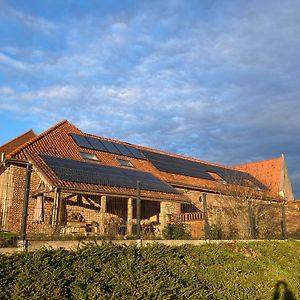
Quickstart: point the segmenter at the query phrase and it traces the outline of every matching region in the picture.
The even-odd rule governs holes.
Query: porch
[[[118,238],[130,238],[136,235],[137,227],[137,207],[136,198],[113,195],[107,195],[83,193],[70,193],[72,192],[57,189],[52,196],[48,197],[44,195],[40,195],[32,199],[29,211],[28,234],[32,236],[35,234],[51,234],[63,236],[72,235],[79,235]],[[165,201],[158,199],[147,199],[141,198],[141,234],[142,238],[153,238],[162,236],[162,232],[167,223],[172,222],[175,216],[180,216],[181,210],[181,203],[177,201],[172,202]]]

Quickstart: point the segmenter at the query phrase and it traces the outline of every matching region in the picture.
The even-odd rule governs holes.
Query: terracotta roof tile
[[[37,135],[31,130],[29,130],[21,135],[6,143],[0,147],[0,153],[2,152],[6,154],[8,154],[12,152],[18,148],[19,147],[23,145],[27,142],[33,139]]]
[[[119,167],[118,158],[130,160],[134,166],[136,170],[148,172],[161,179],[176,186],[180,185],[188,187],[195,186],[204,190],[213,190],[217,191],[222,190],[222,184],[216,181],[163,172],[159,171],[150,161],[99,151],[79,147],[70,135],[72,133],[82,134],[86,136],[100,138],[96,136],[84,133],[66,120],[64,120],[23,145],[11,153],[11,157],[22,159],[29,159],[33,161],[36,168],[44,174],[52,186],[63,186],[76,189],[100,191],[110,193],[116,193],[135,196],[135,190],[131,189],[83,184],[71,182],[63,182],[58,179],[55,174],[51,171],[40,157],[40,155],[47,155],[84,161],[80,154],[80,151],[96,154],[99,159],[98,163],[112,166]],[[265,183],[262,173],[254,172],[255,165],[248,164],[232,167],[226,167],[221,165],[166,152],[124,142],[116,140],[101,137],[102,139],[136,147],[141,150],[149,150],[154,152],[194,161],[236,170],[247,171],[255,177]],[[274,172],[274,182],[271,189],[276,188],[275,183],[275,178],[277,178],[278,166],[272,159],[273,163],[262,163],[262,166],[265,170],[263,175],[268,175],[268,172]],[[142,191],[144,197],[154,198],[169,199],[170,195],[156,192]],[[184,195],[180,195],[172,194],[172,200],[188,200]]]
[[[264,184],[275,193],[279,193],[280,189],[280,182],[283,159],[282,156],[272,159],[253,162],[243,164],[233,167],[234,169],[242,171],[249,173],[255,177]]]
[[[99,157],[99,163],[101,164],[119,167],[119,163],[116,158],[129,159],[128,157],[99,151],[95,151],[88,149],[78,147],[74,140],[70,135],[72,133],[83,134],[80,130],[68,122],[67,121],[63,121],[48,130],[29,142],[15,150],[10,156],[21,159],[28,159],[33,162],[36,169],[41,172],[53,187],[62,187],[79,190],[90,191],[131,196],[135,196],[137,190],[117,187],[102,186],[90,184],[80,183],[61,181],[45,163],[41,158],[40,155],[49,155],[57,157],[67,158],[85,161],[80,155],[80,151],[94,153]],[[186,196],[179,194],[172,194],[150,191],[142,190],[140,195],[144,198],[155,199],[170,199],[180,201],[191,202]],[[129,158],[136,170],[151,172],[154,176],[160,175],[159,171],[155,169],[153,165],[147,161],[134,158]]]
[[[38,135],[35,136],[35,137],[28,141],[22,144],[17,148],[9,154],[9,157],[15,157],[24,155],[23,150],[40,140],[44,137],[49,135],[54,132],[56,132],[56,129],[60,128],[61,126],[65,124],[72,128],[74,131],[74,133],[82,133],[82,131],[80,130],[72,124],[70,123],[66,120],[62,120],[62,121],[58,123],[52,127]],[[38,144],[37,146],[39,150],[40,144]]]

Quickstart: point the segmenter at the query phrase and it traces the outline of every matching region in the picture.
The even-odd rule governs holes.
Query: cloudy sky
[[[219,1],[207,0],[122,1],[50,0],[0,0],[0,144],[31,128],[39,133],[63,119],[68,119],[84,131],[229,165],[276,157],[285,153],[297,198],[300,198],[300,0]]]

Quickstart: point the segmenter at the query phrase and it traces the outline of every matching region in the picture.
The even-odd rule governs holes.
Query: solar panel
[[[139,150],[132,146],[126,145],[126,146],[129,150],[132,153],[133,157],[140,159],[145,159],[145,157]]]
[[[135,147],[118,143],[106,141],[106,140],[89,137],[72,133],[71,135],[77,144],[78,146],[96,150],[101,151],[132,157],[145,160],[145,156],[141,154],[141,152],[137,149]]]
[[[102,143],[99,139],[91,138],[92,137],[87,137],[88,140],[91,145],[92,145],[93,149],[100,151],[107,151],[103,144]]]
[[[121,152],[116,148],[112,142],[109,142],[105,140],[101,140],[101,141],[107,150],[108,152],[117,154],[121,154]]]
[[[103,165],[93,163],[89,163],[80,161],[43,155],[42,158],[45,162],[61,180],[66,181],[84,183],[108,186],[132,188],[136,189],[136,184],[138,180],[141,181],[141,189],[145,190],[169,193],[179,193],[175,189],[163,181],[151,174],[151,173]]]
[[[113,143],[116,148],[120,151],[122,155],[128,156],[132,156],[131,152],[127,149],[128,148],[123,145],[124,144]]]
[[[205,164],[199,164],[195,162],[184,159],[174,157],[167,155],[152,152],[148,151],[143,151],[144,155],[153,163],[155,167],[161,171],[171,173],[184,175],[194,177],[206,179],[213,180],[213,177],[207,173],[203,166]]]
[[[164,172],[183,175],[193,177],[210,180],[215,180],[208,172],[216,173],[228,183],[244,185],[247,186],[245,180],[249,180],[255,184],[258,188],[265,189],[266,187],[254,177],[247,173],[236,170],[229,169],[203,163],[191,161],[186,159],[174,157],[173,156],[142,150],[147,159],[159,170]]]
[[[81,147],[92,149],[93,149],[92,145],[90,144],[85,136],[80,135],[72,133],[71,135],[73,139],[74,139],[78,146],[79,145]]]

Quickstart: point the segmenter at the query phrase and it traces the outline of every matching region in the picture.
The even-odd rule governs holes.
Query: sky
[[[300,197],[300,1],[296,0],[232,0],[228,1],[198,0],[131,1],[79,0],[10,0],[0,0],[0,145],[32,128],[36,133],[40,133],[63,119],[67,119],[82,130],[97,135],[113,138],[227,165],[235,165],[252,161],[270,159],[285,154],[296,198]]]

